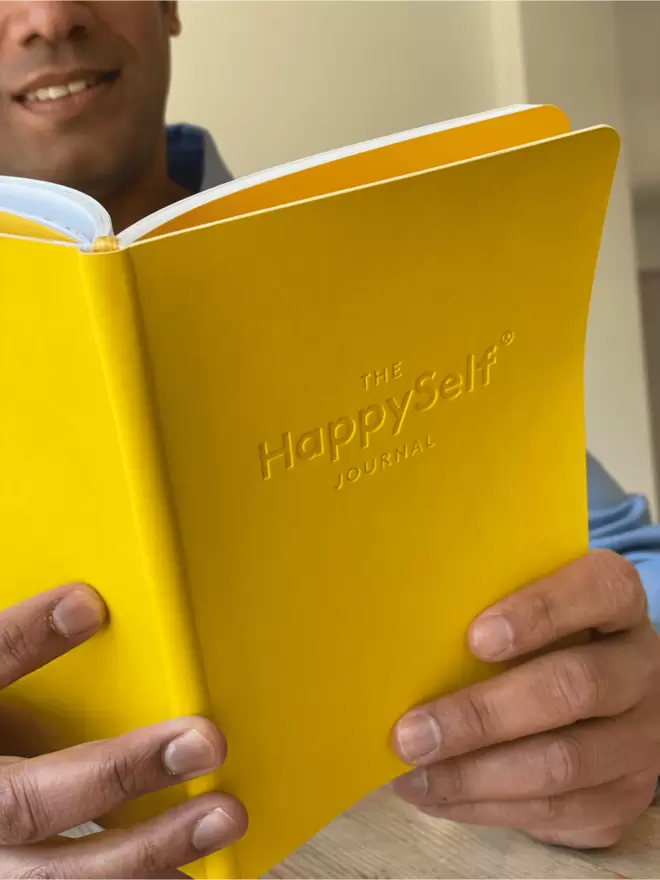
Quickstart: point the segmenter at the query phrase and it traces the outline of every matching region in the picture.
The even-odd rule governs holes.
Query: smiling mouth
[[[94,74],[66,82],[46,86],[14,96],[14,100],[27,107],[63,102],[70,100],[72,97],[114,82],[119,77],[119,71]]]

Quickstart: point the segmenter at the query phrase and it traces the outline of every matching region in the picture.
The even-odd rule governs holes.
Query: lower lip
[[[115,84],[117,79],[103,81],[82,91],[52,100],[41,101],[37,100],[15,102],[25,111],[36,116],[60,119],[68,119],[79,115],[93,103],[103,97]]]

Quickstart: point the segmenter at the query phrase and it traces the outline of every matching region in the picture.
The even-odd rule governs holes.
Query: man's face
[[[101,198],[114,193],[137,178],[162,147],[164,114],[169,82],[169,37],[179,31],[176,4],[147,0],[97,0],[93,2],[0,0],[0,174],[43,179],[72,186]]]

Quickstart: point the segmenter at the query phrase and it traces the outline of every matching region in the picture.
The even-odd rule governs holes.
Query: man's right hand
[[[157,878],[181,876],[175,869],[239,839],[248,824],[243,807],[229,795],[204,794],[128,830],[101,832],[75,841],[55,836],[80,824],[97,819],[124,802],[211,771],[223,762],[226,749],[223,737],[209,721],[200,717],[188,717],[156,724],[112,739],[93,742],[39,757],[0,759],[0,878]],[[0,689],[5,687],[81,643],[102,627],[107,613],[97,592],[86,586],[74,585],[51,590],[0,612]]]

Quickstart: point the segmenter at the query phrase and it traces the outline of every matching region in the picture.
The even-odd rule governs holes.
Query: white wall
[[[321,0],[309,3],[286,0],[183,0],[184,34],[175,47],[171,120],[199,122],[211,129],[232,172],[241,174],[343,144],[516,101],[553,102],[565,109],[575,127],[603,122],[613,124],[625,137],[614,13],[611,2],[487,0],[446,2]],[[626,156],[622,156],[603,241],[589,329],[586,414],[589,446],[628,489],[644,492],[655,498],[646,384],[643,366],[633,231]]]

